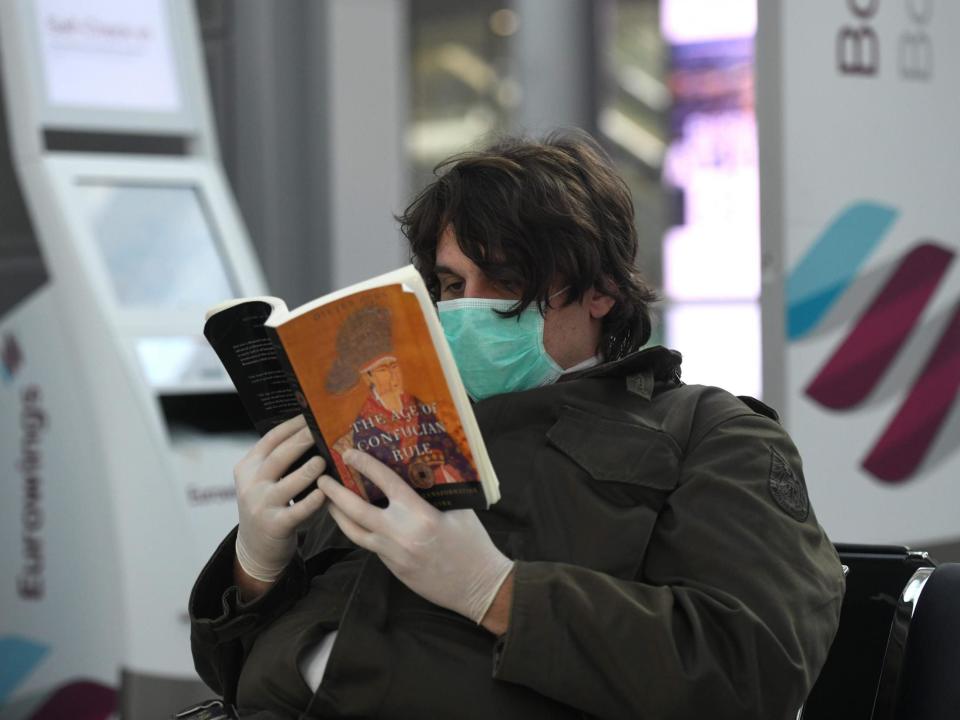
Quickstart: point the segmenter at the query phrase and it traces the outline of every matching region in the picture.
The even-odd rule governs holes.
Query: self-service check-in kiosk
[[[29,718],[46,708],[114,708],[125,718],[165,717],[203,692],[193,670],[186,610],[190,587],[202,564],[236,520],[231,468],[253,439],[227,377],[201,335],[204,309],[226,297],[265,293],[264,282],[218,159],[193,2],[186,0],[4,0],[0,5],[0,45],[4,98],[12,165],[46,279],[17,296],[0,293],[0,523],[2,568],[0,626],[0,716]],[[0,274],[12,283],[16,270]]]

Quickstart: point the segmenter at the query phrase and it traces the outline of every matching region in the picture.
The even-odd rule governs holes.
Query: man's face
[[[379,365],[367,372],[371,384],[378,394],[382,396],[397,393],[403,393],[403,379],[399,364],[396,360],[390,360]]]
[[[580,303],[561,306],[562,293],[556,297],[546,309],[544,320],[544,347],[549,354],[564,370],[594,356],[600,341],[602,319],[614,304],[613,299],[591,288]],[[505,288],[490,280],[460,249],[452,226],[447,226],[437,246],[435,271],[440,285],[440,300],[450,300],[462,298],[518,299],[518,291]],[[551,288],[551,294],[565,289],[559,285]]]

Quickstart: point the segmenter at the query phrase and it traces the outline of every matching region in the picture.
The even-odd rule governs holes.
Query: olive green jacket
[[[274,588],[248,606],[241,603],[232,581],[234,533],[226,539],[199,577],[190,600],[194,657],[200,677],[246,712],[269,708],[282,717],[459,718],[680,718],[793,719],[822,666],[836,630],[844,587],[840,561],[809,505],[798,452],[773,412],[755,400],[739,399],[719,389],[679,383],[679,354],[657,347],[580,373],[548,387],[493,397],[476,404],[475,412],[501,485],[502,500],[479,516],[497,546],[517,563],[508,633],[498,639],[461,617],[422,600],[393,578],[377,557],[351,546],[324,512],[302,538],[299,553]],[[340,631],[318,693],[311,693],[297,672],[297,657],[335,627]]]

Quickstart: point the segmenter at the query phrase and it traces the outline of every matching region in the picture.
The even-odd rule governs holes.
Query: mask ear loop
[[[548,308],[552,308],[550,301],[555,297],[560,294],[565,292],[571,287],[568,285],[555,292],[551,294],[547,297],[547,301],[546,306]]]

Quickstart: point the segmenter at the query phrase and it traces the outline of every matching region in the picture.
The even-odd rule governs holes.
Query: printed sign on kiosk
[[[120,4],[114,0],[85,0],[82,4],[72,0],[39,0],[36,6],[37,35],[40,41],[46,92],[49,104],[62,107],[118,109],[160,112],[177,112],[182,103],[175,60],[164,0],[139,0]]]

